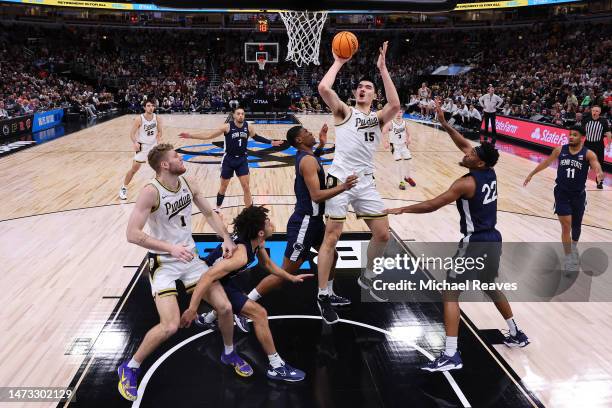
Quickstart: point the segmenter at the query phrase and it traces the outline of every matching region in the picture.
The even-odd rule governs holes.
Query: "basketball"
[[[359,44],[356,36],[351,32],[346,31],[342,31],[335,35],[332,42],[332,49],[334,53],[341,58],[345,58],[344,59],[352,57],[358,49]]]

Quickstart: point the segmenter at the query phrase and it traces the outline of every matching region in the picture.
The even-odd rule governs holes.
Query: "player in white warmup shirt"
[[[336,323],[339,319],[331,304],[328,288],[328,277],[334,261],[334,251],[342,231],[350,203],[358,218],[363,218],[371,231],[372,237],[367,251],[368,261],[366,271],[360,276],[358,283],[379,301],[372,287],[372,263],[374,258],[382,255],[389,237],[389,229],[388,220],[383,211],[385,206],[375,186],[374,177],[374,154],[382,138],[382,129],[385,124],[391,122],[400,108],[399,96],[387,69],[385,59],[388,43],[386,41],[380,49],[377,64],[384,86],[387,102],[383,109],[377,112],[370,111],[376,94],[375,86],[372,80],[365,78],[360,80],[354,93],[356,100],[356,107],[348,107],[331,88],[341,67],[349,60],[334,55],[335,61],[321,81],[318,88],[319,93],[332,112],[335,123],[335,155],[326,180],[327,189],[346,181],[351,174],[358,175],[358,182],[355,187],[327,200],[325,213],[328,218],[324,240],[319,250],[318,261],[318,305],[323,319],[330,324]]]
[[[406,190],[406,182],[412,186],[416,186],[415,182],[412,178],[410,165],[412,158],[411,152],[408,147],[410,143],[410,136],[407,129],[407,125],[403,117],[403,110],[400,110],[394,119],[390,123],[386,124],[382,134],[388,137],[393,158],[397,164],[397,173],[399,176],[399,190]]]
[[[149,151],[161,141],[162,133],[162,124],[161,119],[154,113],[155,109],[155,102],[151,100],[147,100],[145,104],[145,113],[138,116],[135,121],[130,132],[130,138],[132,142],[135,153],[132,166],[125,176],[123,184],[119,192],[119,198],[126,201],[128,191],[127,187],[135,174],[140,168],[142,164],[147,162],[147,156]]]

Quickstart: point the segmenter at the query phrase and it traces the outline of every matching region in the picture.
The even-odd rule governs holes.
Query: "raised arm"
[[[329,189],[321,189],[318,176],[318,171],[319,165],[316,159],[311,156],[306,156],[301,160],[299,170],[304,179],[310,195],[311,199],[317,203],[323,202],[353,187],[357,184],[357,176],[353,175],[347,177],[346,182]]]
[[[436,105],[436,110],[438,119],[441,125],[444,129],[449,135],[457,147],[463,152],[467,154],[472,150],[472,146],[466,138],[449,124],[448,123],[445,118],[441,108],[439,99],[436,99],[435,103]]]
[[[222,246],[224,251],[224,257],[231,257],[236,247],[221,218],[212,208],[210,204],[202,192],[198,183],[196,183],[194,179],[185,177],[193,196],[194,203],[202,213],[211,227],[223,240]]]
[[[130,130],[129,136],[132,142],[134,150],[137,152],[139,152],[141,148],[140,145],[137,140],[137,134],[138,130],[142,124],[142,120],[140,115],[138,115],[138,116],[135,120]]]
[[[393,120],[393,119],[397,114],[401,107],[400,99],[395,86],[386,66],[386,53],[388,45],[388,41],[385,41],[382,47],[379,48],[379,55],[377,63],[383,83],[387,102],[378,115],[379,120],[383,126],[387,123]]]
[[[336,122],[342,122],[350,113],[350,109],[338,96],[332,88],[338,73],[341,68],[350,59],[343,59],[334,54],[334,62],[320,82],[318,86],[318,91],[321,97],[332,113]]]
[[[398,215],[404,213],[428,213],[433,212],[444,206],[449,204],[457,200],[462,197],[472,197],[475,192],[476,184],[473,177],[462,177],[454,182],[447,191],[432,199],[416,204],[404,207],[390,209],[386,209],[384,213]]]
[[[603,171],[601,166],[596,155],[593,151],[589,150],[587,151],[586,157],[592,170],[596,173],[597,178],[597,182],[603,181],[604,177]]]
[[[234,271],[238,270],[248,262],[246,248],[242,244],[237,246],[236,250],[231,258],[222,259],[209,268],[201,277],[198,282],[191,297],[189,307],[182,313],[180,327],[189,327],[196,316],[198,306],[211,285],[216,281]]]
[[[191,139],[208,140],[213,139],[222,135],[225,133],[229,132],[229,124],[225,124],[220,127],[216,129],[211,132],[203,132],[191,134],[186,132],[179,133],[179,137],[185,139]]]
[[[528,175],[523,184],[523,186],[527,186],[533,176],[541,171],[546,168],[550,166],[551,163],[559,157],[561,149],[561,147],[556,147],[552,152],[550,156],[537,165],[535,169]]]
[[[156,188],[151,185],[146,185],[139,195],[129,219],[126,234],[128,242],[135,244],[147,249],[171,254],[174,257],[183,262],[188,262],[192,260],[194,255],[191,249],[188,245],[174,245],[170,243],[156,239],[146,234],[143,230],[150,213],[156,210],[159,205],[159,194]]]

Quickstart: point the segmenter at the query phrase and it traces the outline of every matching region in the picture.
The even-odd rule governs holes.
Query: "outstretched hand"
[[[297,283],[302,283],[306,279],[314,277],[314,274],[300,274],[298,275],[294,275],[292,281],[292,282]]]
[[[179,134],[179,138],[187,139],[191,138],[191,135],[190,134],[186,132],[183,132]]]
[[[403,213],[402,208],[390,208],[392,209],[387,209],[383,210],[383,213],[388,214],[394,215],[398,215]]]
[[[192,322],[195,320],[197,313],[196,311],[190,308],[187,308],[183,313],[180,320],[180,327],[182,328],[186,328],[190,327]]]
[[[272,140],[272,141],[271,145],[274,146],[279,146],[283,144],[285,142],[282,140]]]
[[[327,139],[328,125],[325,123],[324,123],[320,130],[319,135],[319,144],[322,146],[326,144],[327,143]]]
[[[352,57],[352,56],[348,58],[342,58],[337,55],[332,51],[334,58],[335,61],[341,63],[339,64],[344,64],[349,61]]]
[[[382,47],[379,48],[379,54],[377,62],[377,66],[379,70],[387,69],[386,68],[386,54],[388,45],[388,41],[384,41]]]

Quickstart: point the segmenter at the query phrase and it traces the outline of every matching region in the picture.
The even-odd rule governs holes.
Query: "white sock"
[[[127,367],[128,366],[130,368],[135,368],[135,369],[139,368],[141,364],[134,359],[133,357],[128,363]]]
[[[326,288],[323,289],[319,288],[318,291],[318,295],[319,297],[323,296],[327,296],[329,295],[329,291],[327,286]]]
[[[452,357],[457,351],[457,349],[458,337],[454,337],[448,336],[446,338],[445,351],[445,355]]]
[[[211,323],[216,320],[217,315],[215,310],[214,312],[214,310],[210,312],[205,314],[204,316],[206,324],[207,323]]]
[[[513,318],[506,319],[506,321],[509,328],[510,334],[511,336],[515,336],[517,333],[517,326]]]
[[[334,294],[333,287],[333,279],[329,279],[331,280],[328,280],[328,284],[327,289],[330,295]]]
[[[248,298],[251,300],[256,302],[257,301],[262,297],[256,289],[255,287],[248,295]]]
[[[404,181],[403,176],[403,169],[402,162],[401,160],[397,160],[396,163],[397,163],[398,173],[400,180],[400,182],[402,182]]]
[[[270,365],[274,368],[278,368],[284,365],[284,362],[277,352],[273,354],[269,355],[268,356],[270,363]]]
[[[233,344],[231,345],[224,345],[224,354],[227,355],[228,355],[233,352],[234,349]]]
[[[411,178],[411,164],[410,160],[404,160],[406,172],[406,176],[407,178]]]

